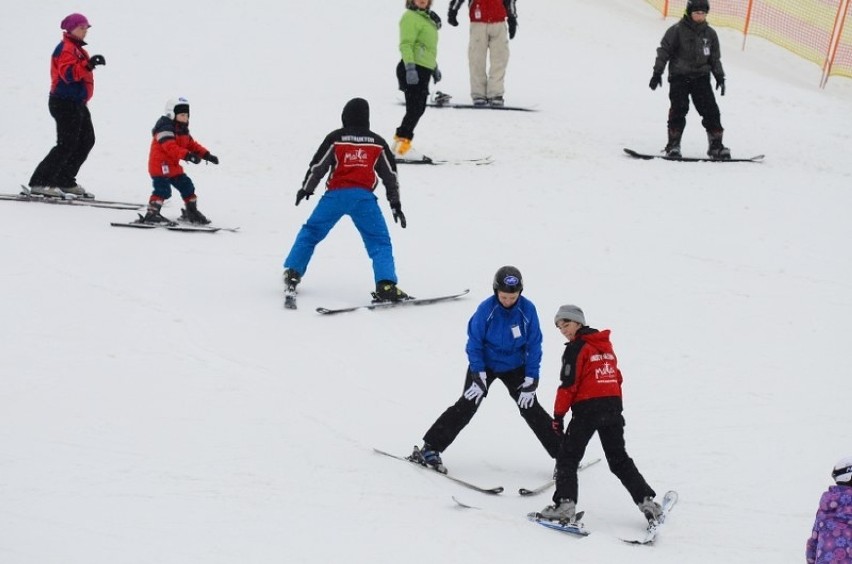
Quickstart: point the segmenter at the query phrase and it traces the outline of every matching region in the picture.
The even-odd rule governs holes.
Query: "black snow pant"
[[[57,138],[56,144],[36,168],[29,182],[29,186],[48,186],[62,188],[71,188],[77,184],[76,177],[80,168],[87,158],[95,143],[95,135],[90,112],[85,104],[58,98],[49,97],[49,112],[56,122]]]
[[[719,135],[723,132],[720,115],[720,111],[715,98],[710,79],[710,74],[694,77],[676,76],[669,79],[670,87],[669,91],[670,107],[668,117],[668,130],[683,133],[686,123],[686,116],[689,110],[690,95],[697,111],[702,117],[702,124],[708,134]]]
[[[479,407],[478,402],[466,399],[463,394],[456,403],[445,410],[425,434],[423,440],[439,452],[443,452],[454,440],[460,432],[472,419]],[[537,400],[527,409],[518,408],[520,414],[534,433],[551,458],[557,458],[561,436],[553,430],[552,419]],[[521,366],[509,372],[494,372],[486,369],[488,389],[497,378],[506,386],[511,398],[517,403],[525,376],[525,367]],[[468,389],[477,375],[468,368],[465,380],[464,390]],[[481,402],[487,396],[487,388]]]
[[[404,63],[400,61],[397,66],[396,72],[400,89],[404,92],[406,107],[406,111],[401,123],[394,134],[399,137],[411,140],[414,136],[414,130],[425,111],[429,94],[429,83],[432,76],[432,71],[425,67],[417,66],[419,81],[415,86],[406,84]]]
[[[647,483],[626,451],[624,436],[624,419],[620,411],[601,411],[578,415],[575,411],[567,428],[557,459],[556,468],[557,472],[556,489],[552,499],[556,504],[562,499],[578,500],[578,466],[584,455],[587,446],[593,435],[597,430],[611,472],[616,475],[628,491],[635,503],[640,503],[646,496],[655,497],[656,493]]]

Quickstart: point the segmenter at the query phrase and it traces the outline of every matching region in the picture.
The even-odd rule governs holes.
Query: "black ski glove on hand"
[[[457,10],[453,10],[451,9],[448,13],[447,21],[450,25],[454,27],[458,26],[457,14]]]
[[[219,161],[218,157],[214,155],[209,152],[207,152],[202,158],[206,161],[207,161],[215,165],[219,165]]]
[[[720,90],[720,95],[723,96],[725,95],[726,87],[724,78],[720,79],[717,79],[716,84],[716,90]]]
[[[517,20],[514,16],[509,16],[507,21],[508,25],[509,39],[513,39],[515,37],[517,29]]]
[[[106,64],[104,56],[99,54],[91,56],[87,64],[88,70],[94,70],[95,67],[99,65],[104,65]]]
[[[402,211],[400,202],[397,202],[389,204],[392,210],[394,222],[400,224],[401,228],[406,228],[407,224],[405,216]]]
[[[442,74],[437,65],[433,72],[433,79],[436,84],[442,79]]]
[[[662,78],[661,74],[654,73],[650,81],[649,86],[650,90],[655,90],[657,87],[662,86]]]
[[[518,406],[522,409],[529,409],[535,402],[535,391],[537,388],[538,380],[526,375],[523,383],[518,388],[521,392],[517,401]]]
[[[304,199],[305,200],[309,200],[309,199],[313,194],[312,192],[308,192],[303,189],[300,189],[297,193],[297,195],[295,205],[298,206],[300,202]]]
[[[191,152],[188,152],[184,158],[187,162],[190,162],[194,164],[198,164],[201,162],[201,158],[196,154]]]

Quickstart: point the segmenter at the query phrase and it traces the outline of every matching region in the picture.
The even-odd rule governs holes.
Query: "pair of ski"
[[[502,493],[505,489],[501,486],[493,487],[489,488],[480,486],[458,478],[447,473],[440,472],[428,466],[423,465],[411,455],[406,457],[397,455],[375,448],[373,452],[399,460],[410,462],[421,468],[432,471],[466,488],[482,493],[494,495]],[[543,485],[533,489],[519,488],[519,495],[526,496],[534,495],[543,491],[554,485],[555,481],[551,480]],[[601,461],[599,457],[588,462],[580,464],[578,470],[583,470]],[[460,506],[473,509],[478,509],[476,507],[464,504],[455,498],[453,498]]]
[[[116,227],[128,227],[146,230],[161,229],[183,232],[192,232],[215,233],[221,231],[237,232],[240,228],[221,227],[209,225],[196,224],[182,221],[170,221],[167,223],[147,223],[143,221],[143,216],[140,213],[137,220],[129,222],[111,222],[110,225]]]
[[[379,310],[395,308],[407,306],[426,305],[447,301],[459,298],[468,294],[470,290],[468,289],[458,293],[426,298],[414,298],[397,302],[385,301],[375,302],[368,304],[359,305],[340,308],[330,308],[320,307],[316,308],[317,313],[324,315],[332,315],[360,310]],[[297,293],[295,287],[285,287],[285,309],[297,309],[297,304],[296,297]]]
[[[104,200],[100,200],[92,197],[85,197],[66,194],[62,197],[52,197],[39,194],[33,194],[28,186],[21,185],[19,194],[0,194],[0,200],[24,202],[36,202],[60,205],[94,207],[111,209],[134,210],[144,208],[146,204],[141,204],[126,202]]]
[[[656,520],[650,520],[642,538],[638,539],[620,539],[626,543],[636,545],[653,545],[670,512],[679,499],[676,491],[670,490],[664,496],[661,503],[662,513]],[[585,537],[592,533],[580,521],[585,512],[578,512],[574,520],[569,522],[549,520],[541,516],[540,512],[532,512],[527,515],[528,519],[547,528],[574,536]]]
[[[476,158],[458,159],[435,159],[425,156],[424,155],[421,159],[409,159],[402,157],[396,157],[396,164],[423,165],[468,164],[477,165],[488,165],[494,162],[490,156]]]

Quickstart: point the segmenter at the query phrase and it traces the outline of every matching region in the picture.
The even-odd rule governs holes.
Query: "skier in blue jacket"
[[[512,266],[503,266],[496,272],[493,283],[494,294],[480,304],[468,323],[468,338],[466,349],[469,365],[467,369],[463,394],[455,404],[446,409],[425,434],[423,448],[415,447],[411,459],[443,473],[447,472],[440,455],[472,419],[494,380],[501,380],[518,406],[521,415],[535,434],[551,458],[556,458],[562,436],[554,429],[553,420],[536,399],[542,353],[542,334],[536,309],[533,303],[521,295],[523,283],[520,271]]]

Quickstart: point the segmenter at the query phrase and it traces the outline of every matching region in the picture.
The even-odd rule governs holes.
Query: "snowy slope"
[[[537,104],[540,113],[428,111],[417,130],[416,147],[437,157],[493,155],[493,166],[409,167],[400,171],[407,230],[391,225],[401,288],[417,296],[471,288],[472,296],[451,304],[323,318],[313,308],[362,303],[373,286],[369,262],[351,222],[343,221],[316,251],[295,312],[281,309],[280,263],[315,201],[292,206],[309,159],[349,98],[362,95],[372,103],[372,127],[390,138],[403,113],[393,74],[400,6],[357,5],[339,0],[298,4],[263,0],[231,6],[152,0],[129,9],[101,0],[84,0],[73,7],[48,0],[7,5],[3,33],[12,54],[1,91],[0,184],[14,191],[52,144],[53,123],[46,111],[47,59],[59,38],[58,23],[71,8],[90,17],[89,52],[105,54],[92,106],[98,142],[78,180],[102,198],[142,202],[150,192],[146,166],[149,132],[168,98],[182,94],[192,101],[192,133],[221,158],[221,166],[191,166],[202,210],[217,223],[242,227],[239,234],[201,235],[112,229],[108,222],[132,218],[133,212],[0,202],[0,348],[4,384],[0,389],[0,563],[469,562],[800,562],[818,500],[834,460],[849,454],[848,377],[842,363],[851,310],[849,228],[852,82],[836,78],[819,91],[819,68],[755,38],[743,52],[739,34],[720,29],[729,93],[720,99],[728,144],[737,155],[768,154],[765,164],[725,165],[633,161],[620,153],[624,145],[653,152],[665,144],[666,93],[647,89],[655,47],[668,24],[642,1],[588,2],[547,0],[523,5],[509,69],[507,102]],[[548,494],[525,500],[514,492],[546,481],[553,466],[502,391],[495,388],[472,423],[443,456],[452,473],[485,485],[504,485],[507,493],[492,499],[371,452],[373,446],[405,454],[462,389],[466,322],[501,264],[517,264],[546,329],[560,303],[580,303],[593,327],[611,328],[624,375],[628,450],[657,492],[677,488],[682,499],[656,548],[624,546],[616,537],[638,535],[643,518],[603,463],[581,474],[581,502],[592,537],[574,540],[531,525],[523,515],[548,503]],[[463,100],[467,91],[466,16],[440,33],[441,89]],[[556,330],[547,330],[540,400],[552,406],[562,341]],[[691,113],[683,145],[685,154],[702,154],[706,145],[697,115]],[[482,510],[458,510],[452,494]],[[594,440],[587,456],[602,454]]]

